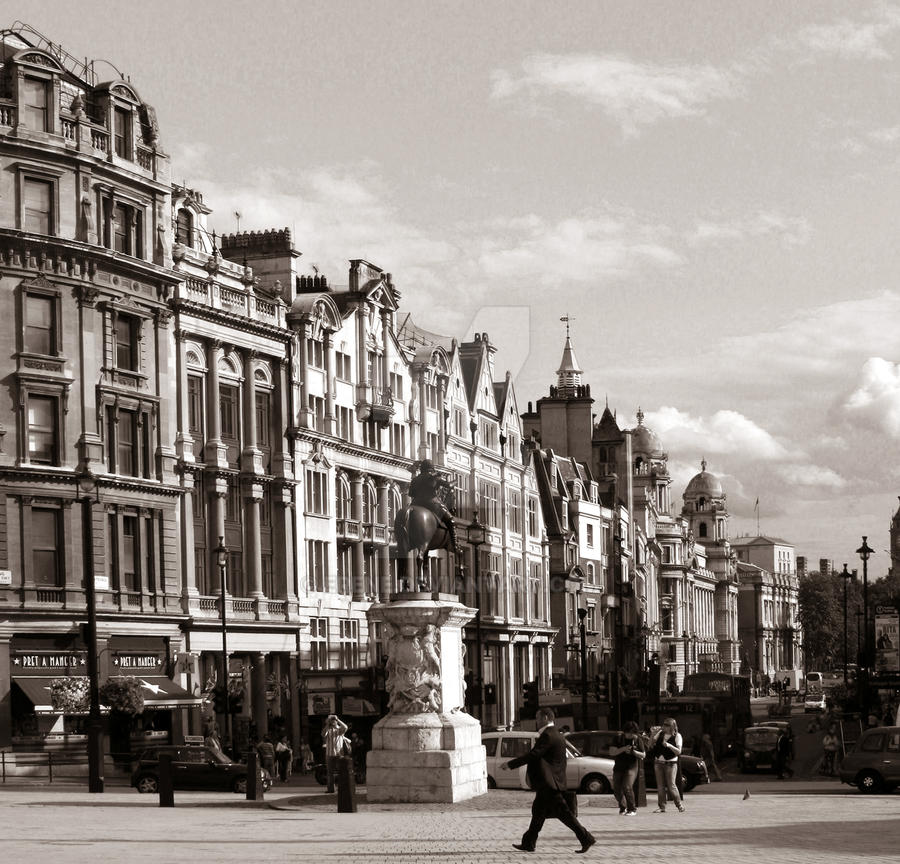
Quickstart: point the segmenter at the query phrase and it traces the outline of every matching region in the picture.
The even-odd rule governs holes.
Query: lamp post
[[[227,549],[224,544],[224,536],[220,535],[218,539],[218,544],[214,551],[218,568],[220,572],[222,651],[222,681],[224,705],[225,709],[226,739],[229,749],[233,750],[228,684],[229,680],[227,640],[226,592],[227,586]]]
[[[586,627],[585,622],[588,612],[586,608],[580,607],[576,610],[579,622],[580,644],[581,699],[582,723],[582,729],[588,729],[587,669]]]
[[[102,721],[100,709],[97,634],[96,591],[93,551],[93,503],[99,496],[99,488],[96,476],[91,470],[86,459],[76,477],[81,513],[83,533],[83,579],[87,612],[87,624],[84,635],[87,654],[87,670],[89,682],[89,714],[87,728],[88,768],[88,785],[90,793],[104,793],[104,783]]]
[[[479,720],[484,721],[483,656],[481,622],[481,603],[482,593],[480,583],[480,569],[479,548],[485,541],[485,527],[478,519],[478,511],[475,510],[472,522],[466,528],[467,540],[473,551],[473,565],[475,597],[477,602],[475,619],[476,635],[476,682],[478,713]]]
[[[844,562],[842,572],[840,573],[843,583],[843,665],[843,682],[846,695],[848,683],[848,599],[847,594],[849,581],[855,578],[855,574],[848,571],[847,564]]]
[[[870,658],[870,649],[868,609],[867,574],[867,564],[869,557],[875,552],[867,545],[867,535],[862,535],[863,542],[860,548],[856,550],[863,563],[863,626],[864,630],[863,639],[863,664],[865,672],[860,695],[860,705],[863,710],[868,709],[868,689]]]

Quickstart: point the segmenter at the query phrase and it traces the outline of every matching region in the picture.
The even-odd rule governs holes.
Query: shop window
[[[54,396],[29,394],[27,402],[27,461],[40,464],[55,465],[59,464],[59,399]]]
[[[55,234],[52,228],[55,221],[53,217],[54,199],[54,185],[51,181],[29,178],[25,178],[23,182],[23,213],[22,230],[29,232],[47,235]]]
[[[36,587],[60,587],[63,583],[60,565],[60,511],[56,509],[34,507],[31,511],[31,529],[30,534],[32,558],[32,579]]]
[[[24,101],[21,107],[22,113],[21,121],[26,128],[37,131],[48,131],[49,127],[48,104],[49,100],[47,82],[39,79],[25,77],[23,84],[23,93]]]

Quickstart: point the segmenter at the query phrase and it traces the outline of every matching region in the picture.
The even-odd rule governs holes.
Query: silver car
[[[511,770],[501,770],[500,766],[511,759],[527,754],[539,736],[536,731],[485,732],[482,736],[482,743],[486,749],[488,788],[529,788],[526,778],[526,766]],[[613,759],[600,757],[584,756],[571,744],[566,742],[567,754],[566,777],[568,789],[585,794],[606,794],[612,791]]]
[[[900,726],[871,728],[862,732],[853,750],[844,757],[840,764],[839,775],[841,782],[856,786],[861,792],[872,793],[891,790],[900,784]]]

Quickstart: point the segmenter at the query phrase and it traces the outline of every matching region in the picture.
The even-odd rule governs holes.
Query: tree
[[[798,598],[800,618],[803,630],[807,669],[820,669],[832,665],[834,660],[843,656],[843,599],[841,581],[832,576],[824,576],[817,572],[813,572],[800,579]]]

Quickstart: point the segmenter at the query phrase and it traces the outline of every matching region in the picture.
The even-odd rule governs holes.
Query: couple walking
[[[535,793],[530,824],[521,842],[512,846],[521,851],[534,852],[538,836],[547,818],[557,818],[574,832],[581,845],[580,853],[586,852],[596,841],[593,835],[581,824],[573,813],[567,798],[575,799],[574,793],[566,793],[566,745],[563,737],[554,725],[555,715],[550,708],[539,708],[535,717],[539,733],[532,750],[503,764],[500,770],[508,770],[527,765],[527,778]]]

